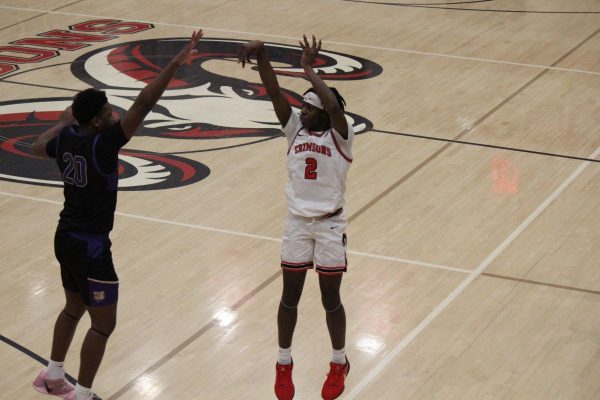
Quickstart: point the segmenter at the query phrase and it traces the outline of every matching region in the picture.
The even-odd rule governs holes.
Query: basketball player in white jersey
[[[259,73],[273,104],[276,115],[288,140],[288,183],[286,188],[288,212],[284,230],[281,265],[283,274],[283,291],[278,313],[279,360],[276,365],[275,393],[279,400],[292,400],[295,390],[292,378],[293,363],[291,353],[292,338],[297,319],[297,309],[308,270],[316,266],[327,324],[333,348],[333,354],[328,375],[322,389],[322,398],[328,400],[337,398],[344,391],[344,381],[350,367],[345,351],[346,316],[340,297],[340,287],[343,273],[347,268],[345,247],[347,222],[343,209],[347,173],[352,160],[351,148],[354,135],[353,129],[344,116],[344,100],[335,89],[329,88],[312,68],[321,47],[321,42],[312,37],[312,43],[304,36],[300,44],[302,48],[301,64],[312,86],[304,95],[302,108],[299,114],[293,110],[280,88],[263,43],[259,41],[248,42],[241,49],[238,60],[243,66],[250,61],[250,56],[256,56]]]

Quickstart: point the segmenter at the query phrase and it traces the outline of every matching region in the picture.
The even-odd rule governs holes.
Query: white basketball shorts
[[[286,219],[284,230],[281,263],[282,268],[286,270],[299,271],[310,269],[316,264],[316,272],[323,274],[337,274],[347,271],[346,244],[346,233],[347,221],[342,209],[337,215],[324,219],[302,217],[289,213]]]

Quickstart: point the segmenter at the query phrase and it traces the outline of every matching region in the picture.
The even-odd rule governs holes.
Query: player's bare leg
[[[277,320],[278,326],[279,359],[276,365],[276,374],[275,391],[276,395],[279,400],[289,400],[293,399],[295,391],[294,385],[292,379],[292,374],[293,364],[291,356],[291,347],[293,335],[297,320],[297,309],[303,289],[307,271],[293,271],[283,270],[283,290],[278,312]]]
[[[303,289],[307,271],[293,271],[283,270],[283,290],[277,318],[278,324],[278,336],[279,346],[283,348],[289,348],[292,343],[292,339],[297,320],[297,309]]]
[[[340,294],[340,289],[343,273],[332,275],[319,274],[319,282],[321,293],[322,303],[326,313],[326,319],[333,349],[339,350],[345,348],[346,324],[346,317]]]
[[[330,400],[337,398],[344,390],[345,386],[344,384],[345,378],[349,371],[350,365],[345,354],[346,318],[344,307],[341,301],[340,289],[343,273],[332,275],[319,274],[319,281],[323,306],[326,312],[326,319],[333,350],[332,360],[330,364],[330,370],[323,386],[322,393],[323,399]]]
[[[47,368],[40,373],[33,382],[33,387],[40,393],[62,396],[66,395],[74,390],[74,386],[65,380],[64,362],[67,352],[70,346],[79,321],[85,311],[85,304],[78,293],[65,290],[65,295],[66,303],[64,308],[60,313],[56,321],[54,328],[51,355]]]
[[[55,324],[54,329],[51,356],[51,360],[55,361],[64,362],[66,355],[71,343],[79,321],[85,312],[85,305],[79,293],[65,290],[66,305],[59,315]]]
[[[91,389],[93,381],[101,363],[105,350],[108,339],[116,326],[117,304],[98,307],[88,307],[92,326],[88,331],[82,345],[80,357],[80,366],[77,390]]]

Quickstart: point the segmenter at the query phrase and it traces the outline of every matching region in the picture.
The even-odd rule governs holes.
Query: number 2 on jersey
[[[309,157],[310,158],[306,158],[305,179],[317,180],[317,160],[313,158]]]

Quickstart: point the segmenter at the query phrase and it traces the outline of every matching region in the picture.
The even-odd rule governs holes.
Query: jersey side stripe
[[[292,140],[287,152],[288,156],[290,152],[292,147],[299,133],[303,128],[300,128],[294,135],[293,140]]]
[[[352,163],[353,160],[344,154],[344,153],[341,149],[338,143],[335,133],[334,134],[332,130],[331,135],[336,148],[343,158],[350,163]]]

